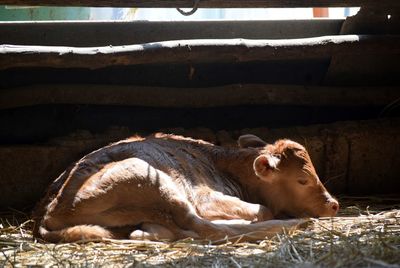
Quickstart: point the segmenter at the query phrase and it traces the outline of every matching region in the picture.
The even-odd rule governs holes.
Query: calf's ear
[[[244,148],[252,147],[255,148],[260,147],[264,147],[267,143],[263,141],[263,140],[256,136],[251,134],[245,134],[247,135],[243,135],[238,138],[238,143],[239,147]]]
[[[275,170],[277,170],[277,167],[281,159],[276,156],[269,154],[264,154],[259,156],[254,160],[253,167],[255,172],[257,176],[263,179],[267,179],[270,174]]]

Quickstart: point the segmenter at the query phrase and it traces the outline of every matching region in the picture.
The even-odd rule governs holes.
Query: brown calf
[[[34,214],[36,225],[34,232],[35,236],[51,242],[70,242],[80,240],[108,238],[125,239],[166,239],[173,240],[188,237],[214,240],[241,236],[245,240],[258,240],[277,233],[284,228],[292,228],[304,221],[299,219],[283,220],[289,217],[309,217],[334,216],[339,208],[338,202],[330,195],[319,180],[307,152],[303,146],[290,140],[279,140],[270,146],[254,135],[243,135],[238,140],[240,148],[225,148],[202,141],[171,135],[157,134],[146,138],[132,138],[115,143],[88,154],[60,175],[50,187],[45,198],[40,202]]]

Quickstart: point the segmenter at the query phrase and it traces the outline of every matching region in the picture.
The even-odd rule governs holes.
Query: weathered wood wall
[[[130,23],[59,23],[52,25],[48,23],[22,24],[0,23],[0,202],[0,206],[20,208],[32,206],[50,182],[71,163],[92,150],[137,132],[145,134],[155,131],[170,132],[207,140],[221,145],[234,146],[237,136],[247,133],[256,134],[270,142],[283,137],[294,139],[307,146],[322,179],[335,194],[365,194],[398,193],[400,156],[397,148],[400,143],[399,105],[400,93],[399,7],[400,2],[394,1],[377,1],[344,1],[340,0],[314,1],[234,1],[202,0],[199,7],[228,6],[342,6],[363,5],[362,16],[343,21],[331,21],[285,22],[256,22],[158,23],[142,22],[137,25]],[[0,0],[0,3],[14,4],[85,5],[174,6],[190,7],[194,1],[46,1]],[[204,32],[191,32],[191,28],[208,30]],[[190,40],[186,39],[216,39],[220,40]]]

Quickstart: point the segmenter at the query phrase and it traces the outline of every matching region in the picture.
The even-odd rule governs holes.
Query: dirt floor
[[[30,231],[31,223],[25,214],[17,211],[8,211],[0,214],[0,267],[42,266],[91,267],[107,266],[118,267],[148,267],[152,266],[169,267],[326,267],[400,267],[400,197],[340,197],[342,208],[337,218],[326,218],[315,220],[305,229],[279,235],[272,239],[261,241],[257,243],[226,243],[218,245],[212,245],[206,241],[185,240],[172,243],[133,241],[114,241],[90,242],[78,244],[45,244],[33,240]]]

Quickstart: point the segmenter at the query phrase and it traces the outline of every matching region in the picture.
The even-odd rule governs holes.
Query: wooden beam
[[[400,98],[400,92],[399,87],[332,87],[310,86],[284,85],[241,84],[204,88],[183,88],[151,87],[124,85],[110,85],[76,84],[72,85],[60,84],[53,85],[38,85],[0,90],[0,109],[7,109],[27,106],[53,104],[82,104],[105,105],[123,105],[147,107],[202,108],[243,105],[294,105],[313,106],[317,105],[326,106],[368,106],[385,106]]]
[[[35,45],[52,46],[73,46],[82,47],[137,44],[169,40],[208,39],[231,39],[235,38],[256,39],[277,39],[304,38],[339,34],[343,21],[338,19],[330,20],[275,20],[235,21],[231,20],[205,21],[93,21],[46,21],[0,22],[0,44],[31,45],[34,39]]]
[[[124,46],[90,47],[27,46],[15,45],[0,45],[0,69],[19,67],[83,68],[94,69],[120,65],[157,64],[223,62],[243,62],[277,60],[296,60],[329,58],[333,55],[339,54],[344,55],[361,55],[389,53],[393,54],[400,53],[400,36],[376,36],[345,35],[341,36],[332,36],[298,39],[264,40],[229,39],[190,40],[168,41]]]
[[[204,8],[253,8],[298,7],[350,7],[365,6],[388,7],[400,7],[400,1],[396,0],[313,0],[200,0],[199,7]],[[78,6],[101,7],[136,7],[143,8],[147,7],[152,8],[173,8],[182,7],[189,8],[193,7],[194,0],[38,0],[0,0],[0,4],[5,5],[51,6]]]

